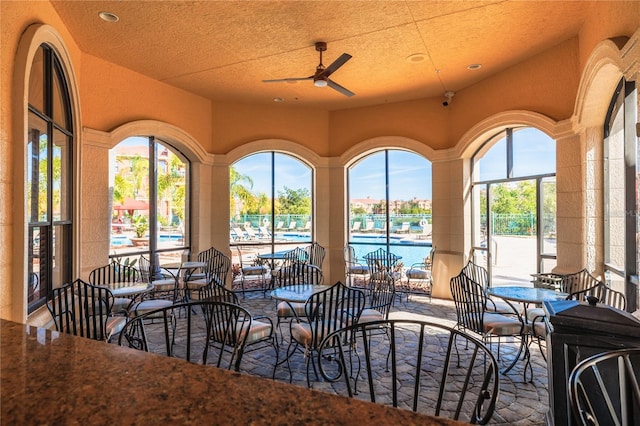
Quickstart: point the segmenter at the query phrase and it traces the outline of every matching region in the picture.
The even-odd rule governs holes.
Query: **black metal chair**
[[[278,287],[291,286],[314,285],[322,285],[324,279],[322,271],[319,267],[308,263],[294,263],[281,270],[278,279]],[[305,303],[281,301],[276,305],[277,319],[277,328],[281,330],[281,322],[295,318],[302,318],[306,316]],[[280,337],[283,339],[282,332]]]
[[[307,254],[309,263],[316,266],[321,269],[322,269],[326,251],[325,248],[316,242],[315,242],[308,246],[304,249]]]
[[[245,264],[240,246],[236,246],[239,257],[240,266],[241,288],[244,295],[245,289],[245,285],[248,277],[256,277],[260,279],[262,289],[266,292],[266,280],[265,275],[270,271],[265,266],[261,265],[247,265]]]
[[[150,283],[153,285],[152,295],[151,298],[158,299],[166,299],[175,302],[178,296],[178,277],[168,270],[156,264],[151,264],[150,260],[143,255],[141,255],[138,260],[138,267],[140,275],[140,281]]]
[[[576,300],[586,302],[588,302],[591,297],[593,301],[602,303],[624,311],[626,308],[626,299],[624,294],[612,289],[602,282],[598,282],[597,284],[582,290],[569,294],[566,300]]]
[[[47,306],[52,316],[57,331],[96,340],[108,342],[112,337],[120,332],[126,323],[126,318],[122,316],[113,316],[112,311],[114,304],[114,296],[108,288],[91,284],[79,279],[52,290],[47,300]]]
[[[348,287],[354,287],[354,280],[360,280],[368,283],[369,275],[369,269],[368,265],[361,263],[359,259],[356,257],[355,250],[351,245],[345,245],[344,250],[345,272],[345,276]],[[361,288],[365,286],[357,286]]]
[[[362,291],[346,287],[343,283],[339,282],[323,291],[313,294],[307,301],[305,307],[306,316],[304,322],[299,319],[290,322],[290,332],[291,340],[287,352],[286,362],[290,375],[290,383],[292,379],[292,372],[290,362],[292,355],[301,347],[305,358],[307,385],[311,387],[309,372],[309,364],[312,364],[317,380],[318,378],[314,355],[317,351],[322,340],[329,334],[347,325],[356,324],[365,305],[365,295]]]
[[[346,395],[373,402],[473,423],[486,424],[491,420],[498,397],[499,379],[497,362],[488,348],[478,339],[460,331],[435,323],[408,319],[379,320],[369,324],[358,323],[332,332],[325,337],[319,346],[317,357],[323,379],[333,382],[344,381]],[[389,330],[390,339],[371,337],[368,330],[371,325]],[[453,357],[453,348],[458,346],[467,348]],[[403,351],[400,356],[400,348],[412,347],[410,352]],[[358,362],[353,362],[355,348]],[[358,380],[364,380],[364,385],[358,386]],[[364,359],[362,364],[360,357],[361,353]]]
[[[433,264],[436,252],[436,247],[434,246],[431,250],[428,257],[422,262],[415,263],[404,272],[407,279],[407,287],[408,295],[415,293],[428,295],[431,302],[433,278],[432,273]]]
[[[574,368],[569,378],[569,400],[572,411],[578,424],[585,425],[637,425],[640,418],[640,348],[629,348],[598,354],[583,360]]]
[[[483,342],[491,344],[493,339],[498,339],[498,359],[500,352],[500,339],[507,337],[519,338],[520,342],[519,348],[512,362],[503,372],[504,375],[511,370],[518,360],[523,349],[529,350],[525,343],[529,331],[520,315],[505,315],[487,310],[487,296],[482,286],[464,273],[460,272],[457,276],[450,278],[450,289],[456,310],[457,320],[456,328],[465,331],[480,335]],[[530,364],[528,363],[530,369],[533,376]],[[526,379],[526,367],[525,369],[525,381]]]
[[[247,329],[243,332],[247,334],[245,345],[244,353],[260,349],[267,346],[271,346],[275,350],[274,377],[275,375],[275,367],[278,363],[279,353],[279,349],[273,321],[268,316],[252,316],[252,320]],[[205,301],[216,301],[229,303],[241,306],[235,293],[219,284],[214,276],[212,278],[210,284],[200,289],[198,299]]]
[[[104,266],[93,269],[89,275],[89,283],[96,285],[103,285],[111,283],[137,283],[140,279],[138,270],[132,266],[122,264],[116,261],[112,261]],[[113,312],[127,314],[134,301],[133,299],[122,297],[117,297],[114,301]]]
[[[396,269],[400,258],[396,255],[381,248],[369,253],[363,257],[366,259],[369,271],[369,289],[371,289],[375,281],[385,280],[390,277],[393,282],[395,287],[395,282],[401,279],[401,273]],[[396,295],[400,295],[397,288],[396,290]]]
[[[210,354],[216,358],[211,362],[215,367],[239,370],[246,342],[249,335],[246,331],[251,329],[252,319],[250,313],[238,305],[219,301],[201,300],[166,307],[131,318],[120,334],[119,345],[198,363],[209,364]],[[175,315],[177,311],[187,312],[184,316]]]
[[[475,263],[471,258],[463,268],[462,267],[461,273],[463,273],[474,281],[482,286],[483,290],[485,294],[489,286],[489,277],[487,269]],[[517,314],[513,306],[503,301],[493,299],[486,295],[486,311],[510,315]]]
[[[224,287],[226,284],[228,274],[231,267],[231,259],[219,250],[213,249],[206,261],[205,274],[201,278],[190,280],[185,283],[185,293],[187,297],[187,300],[198,300],[200,290],[205,287],[209,286],[213,283]]]

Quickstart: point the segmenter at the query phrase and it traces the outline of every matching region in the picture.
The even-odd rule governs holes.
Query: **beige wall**
[[[567,268],[588,264],[599,269],[601,261],[601,175],[597,171],[601,163],[601,127],[613,88],[621,76],[638,77],[638,50],[601,42],[609,36],[632,36],[640,25],[640,2],[597,3],[579,36],[534,56],[458,93],[450,108],[442,108],[440,97],[365,108],[327,112],[287,107],[216,103],[82,53],[48,2],[0,2],[2,41],[0,69],[0,150],[0,185],[2,205],[0,227],[0,317],[26,321],[24,255],[25,251],[23,209],[25,103],[24,98],[25,59],[33,46],[24,46],[24,33],[34,23],[46,24],[57,31],[71,68],[78,110],[77,146],[79,182],[76,187],[76,274],[84,277],[92,266],[103,263],[108,253],[107,171],[108,149],[129,135],[156,134],[178,146],[193,163],[194,252],[213,244],[228,251],[228,165],[247,154],[261,149],[282,149],[295,154],[316,168],[317,233],[319,242],[329,248],[326,264],[330,282],[343,278],[342,249],[345,239],[345,166],[358,157],[381,146],[402,147],[419,153],[433,162],[434,201],[434,242],[442,256],[436,263],[436,295],[448,296],[448,280],[464,262],[470,243],[468,183],[469,158],[486,136],[507,125],[534,124],[558,140],[558,265]]]

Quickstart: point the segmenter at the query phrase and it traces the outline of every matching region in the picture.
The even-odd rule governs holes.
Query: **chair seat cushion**
[[[161,299],[152,299],[148,300],[145,300],[134,305],[131,310],[131,314],[136,316],[141,315],[154,310],[172,306],[173,302],[169,300]]]
[[[173,291],[176,286],[176,281],[173,279],[161,279],[152,281],[154,287],[154,291]]]
[[[431,271],[419,269],[408,269],[405,273],[406,277],[409,279],[430,279],[431,275]]]
[[[538,317],[542,317],[536,321],[540,321],[545,315],[544,309],[542,308],[531,308],[527,310],[527,320],[531,322],[532,321]]]
[[[369,273],[369,269],[367,266],[361,265],[353,265],[348,267],[348,270],[349,274],[360,275],[365,275]]]
[[[242,274],[245,275],[263,275],[267,273],[267,268],[263,266],[243,266],[242,269]]]
[[[306,303],[294,302],[279,302],[277,306],[277,316],[281,318],[302,317],[306,317],[305,307]]]
[[[499,314],[493,313],[485,313],[483,319],[484,327],[484,331],[491,334],[500,335],[519,335],[523,330],[523,324],[518,320],[514,318]]]
[[[127,322],[127,318],[123,316],[108,317],[106,322],[107,340],[113,336],[119,334],[122,330]]]
[[[363,310],[359,318],[358,322],[359,324],[373,322],[373,321],[384,320],[384,315],[380,312],[374,309],[373,309],[368,308]]]
[[[272,323],[253,320],[247,338],[246,344],[248,345],[268,338],[273,334]]]
[[[132,301],[133,300],[129,298],[118,297],[114,298],[114,304],[111,311],[113,313],[127,312],[130,305],[131,305]]]
[[[204,287],[208,284],[207,280],[203,278],[203,279],[188,281],[186,284],[186,288],[189,290],[198,290]]]
[[[291,338],[297,342],[307,347],[317,347],[328,334],[335,329],[341,328],[339,326],[333,329],[327,323],[324,327],[321,325],[317,325],[322,332],[316,336],[316,343],[312,342],[313,337],[311,327],[309,323],[293,323],[291,326]]]

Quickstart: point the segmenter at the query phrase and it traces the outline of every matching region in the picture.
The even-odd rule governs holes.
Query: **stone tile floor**
[[[545,413],[548,408],[547,373],[546,364],[540,353],[537,344],[533,343],[531,347],[531,357],[533,372],[533,382],[525,382],[523,377],[524,362],[519,361],[507,375],[500,374],[500,394],[492,420],[492,424],[535,425],[543,425],[545,421]],[[393,306],[390,317],[407,317],[421,319],[451,326],[455,324],[455,309],[452,301],[434,299],[430,300],[426,296],[412,295],[408,301],[404,297]],[[245,373],[268,378],[272,377],[275,353],[272,348],[266,348],[246,353],[242,360],[241,371]],[[268,292],[265,298],[262,291],[246,292],[244,299],[240,294],[240,303],[254,315],[267,315],[275,320],[275,307],[277,302],[269,297]],[[306,373],[302,354],[296,354],[292,359],[292,384],[306,387]],[[517,346],[514,341],[501,344],[501,365],[505,365],[511,360]],[[336,384],[320,381],[314,381],[312,387],[317,390],[335,393],[346,394]],[[289,370],[283,365],[276,369],[275,380],[289,382]],[[288,345],[288,325],[282,327],[284,342],[279,348],[280,360],[285,356]],[[495,355],[498,346],[494,343],[492,347]]]

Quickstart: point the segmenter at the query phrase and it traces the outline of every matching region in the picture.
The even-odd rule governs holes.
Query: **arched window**
[[[189,176],[189,163],[185,156],[169,144],[154,137],[129,137],[114,147],[110,153],[110,185],[112,193],[111,224],[111,256],[123,260],[130,257],[132,261],[142,254],[149,255],[153,263],[157,253],[160,264],[180,262],[183,251],[189,248],[189,216],[188,212]]]
[[[556,156],[555,141],[539,130],[532,128],[508,128],[488,140],[473,156],[472,198],[473,212],[472,219],[474,260],[486,266],[490,273],[492,285],[526,283],[531,282],[531,274],[551,271],[556,265]]]
[[[311,167],[299,159],[284,153],[271,151],[253,154],[245,157],[232,164],[230,168],[230,244],[241,245],[244,252],[254,251],[264,251],[276,252],[314,241],[314,220],[313,171]]]
[[[626,294],[628,310],[632,311],[638,308],[638,273],[640,267],[640,204],[638,197],[640,186],[640,139],[636,136],[634,128],[637,116],[637,93],[634,82],[627,82],[623,79],[619,84],[612,98],[604,127],[604,198],[605,262],[604,267],[607,280],[613,288]]]
[[[401,261],[407,268],[416,263],[423,262],[431,250],[432,200],[432,163],[419,155],[405,150],[387,149],[362,157],[348,168],[348,191],[349,233],[348,241],[360,259],[366,254],[382,248],[402,257]]]
[[[72,173],[73,121],[68,84],[59,59],[50,47],[44,44],[38,48],[31,65],[29,88],[27,151],[26,169],[27,173],[26,190],[27,196],[28,250],[27,274],[28,313],[32,312],[44,303],[50,290],[71,280],[73,254],[72,249]]]

